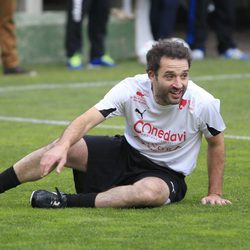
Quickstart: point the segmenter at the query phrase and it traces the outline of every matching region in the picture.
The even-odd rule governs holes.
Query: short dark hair
[[[147,67],[146,71],[149,72],[151,69],[157,76],[157,73],[160,67],[160,61],[162,57],[165,57],[173,59],[186,59],[188,62],[189,69],[190,68],[192,59],[190,49],[188,45],[181,39],[163,39],[165,40],[160,40],[154,45],[152,47],[148,52],[146,56],[147,62]]]

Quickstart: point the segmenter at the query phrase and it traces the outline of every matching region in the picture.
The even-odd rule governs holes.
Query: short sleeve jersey
[[[152,161],[161,166],[170,168],[185,175],[189,175],[195,168],[203,134],[207,138],[211,137],[225,130],[225,125],[220,114],[220,101],[203,89],[191,81],[188,82],[187,89],[182,99],[178,105],[171,105],[163,106],[156,103],[152,92],[150,80],[146,74],[142,74],[127,78],[115,85],[95,106],[100,112],[105,113],[106,119],[117,116],[125,116],[126,124],[124,135],[129,144],[136,149],[143,155],[147,157]]]

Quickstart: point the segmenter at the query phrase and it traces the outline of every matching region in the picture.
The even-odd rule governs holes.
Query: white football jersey
[[[189,80],[187,89],[179,105],[171,105],[163,106],[156,103],[151,88],[151,82],[146,73],[132,77],[127,78],[116,85],[108,92],[102,100],[95,105],[96,108],[106,114],[106,118],[118,116],[124,116],[126,120],[125,136],[129,144],[158,165],[170,168],[185,175],[189,175],[192,171],[195,168],[202,138],[202,133],[207,138],[217,134],[225,129],[225,125],[220,114],[220,101],[203,89]]]

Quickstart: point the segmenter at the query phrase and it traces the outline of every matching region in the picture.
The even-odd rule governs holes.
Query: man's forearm
[[[224,205],[231,204],[231,201],[223,198],[222,195],[223,180],[224,170],[224,160],[225,156],[224,141],[224,136],[222,133],[218,135],[211,138],[207,138],[208,144],[207,163],[208,161],[208,176],[209,180],[208,195],[202,198],[201,201],[202,204],[220,205]]]
[[[96,108],[92,108],[80,116],[79,116],[74,120],[71,123],[65,130],[60,138],[57,143],[58,145],[62,145],[66,148],[68,148],[72,145],[74,144],[82,138],[88,131],[99,123],[104,119],[100,112],[95,109]]]
[[[208,152],[207,156],[208,168],[208,175],[209,181],[208,194],[216,194],[221,196],[222,194],[223,183],[224,167],[224,163],[225,153],[223,135],[218,135],[222,138],[214,142],[208,144]]]
[[[81,117],[77,117],[74,121],[73,120],[70,124],[64,131],[57,143],[58,145],[62,145],[67,148],[68,148],[79,140],[83,135],[87,129],[85,128],[84,119],[80,116]]]

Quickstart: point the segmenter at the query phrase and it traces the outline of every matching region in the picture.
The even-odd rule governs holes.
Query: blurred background
[[[15,20],[17,29],[18,49],[21,61],[28,64],[39,63],[60,63],[65,61],[64,40],[66,13],[66,4],[67,0],[18,0],[17,12],[15,16]],[[108,28],[107,45],[107,51],[112,50],[112,57],[117,61],[135,57],[135,47],[136,41],[135,26],[136,10],[137,0],[112,0],[112,7],[110,20]],[[240,48],[246,52],[250,53],[250,0],[237,0],[237,18],[234,37]],[[173,36],[185,39],[187,27],[187,16],[188,0],[181,0],[177,16],[177,20]],[[207,48],[211,57],[216,56],[216,52],[214,48],[216,44],[214,32],[210,33],[207,42]],[[88,42],[85,34],[86,46],[88,46]],[[85,50],[86,55],[88,50]]]

